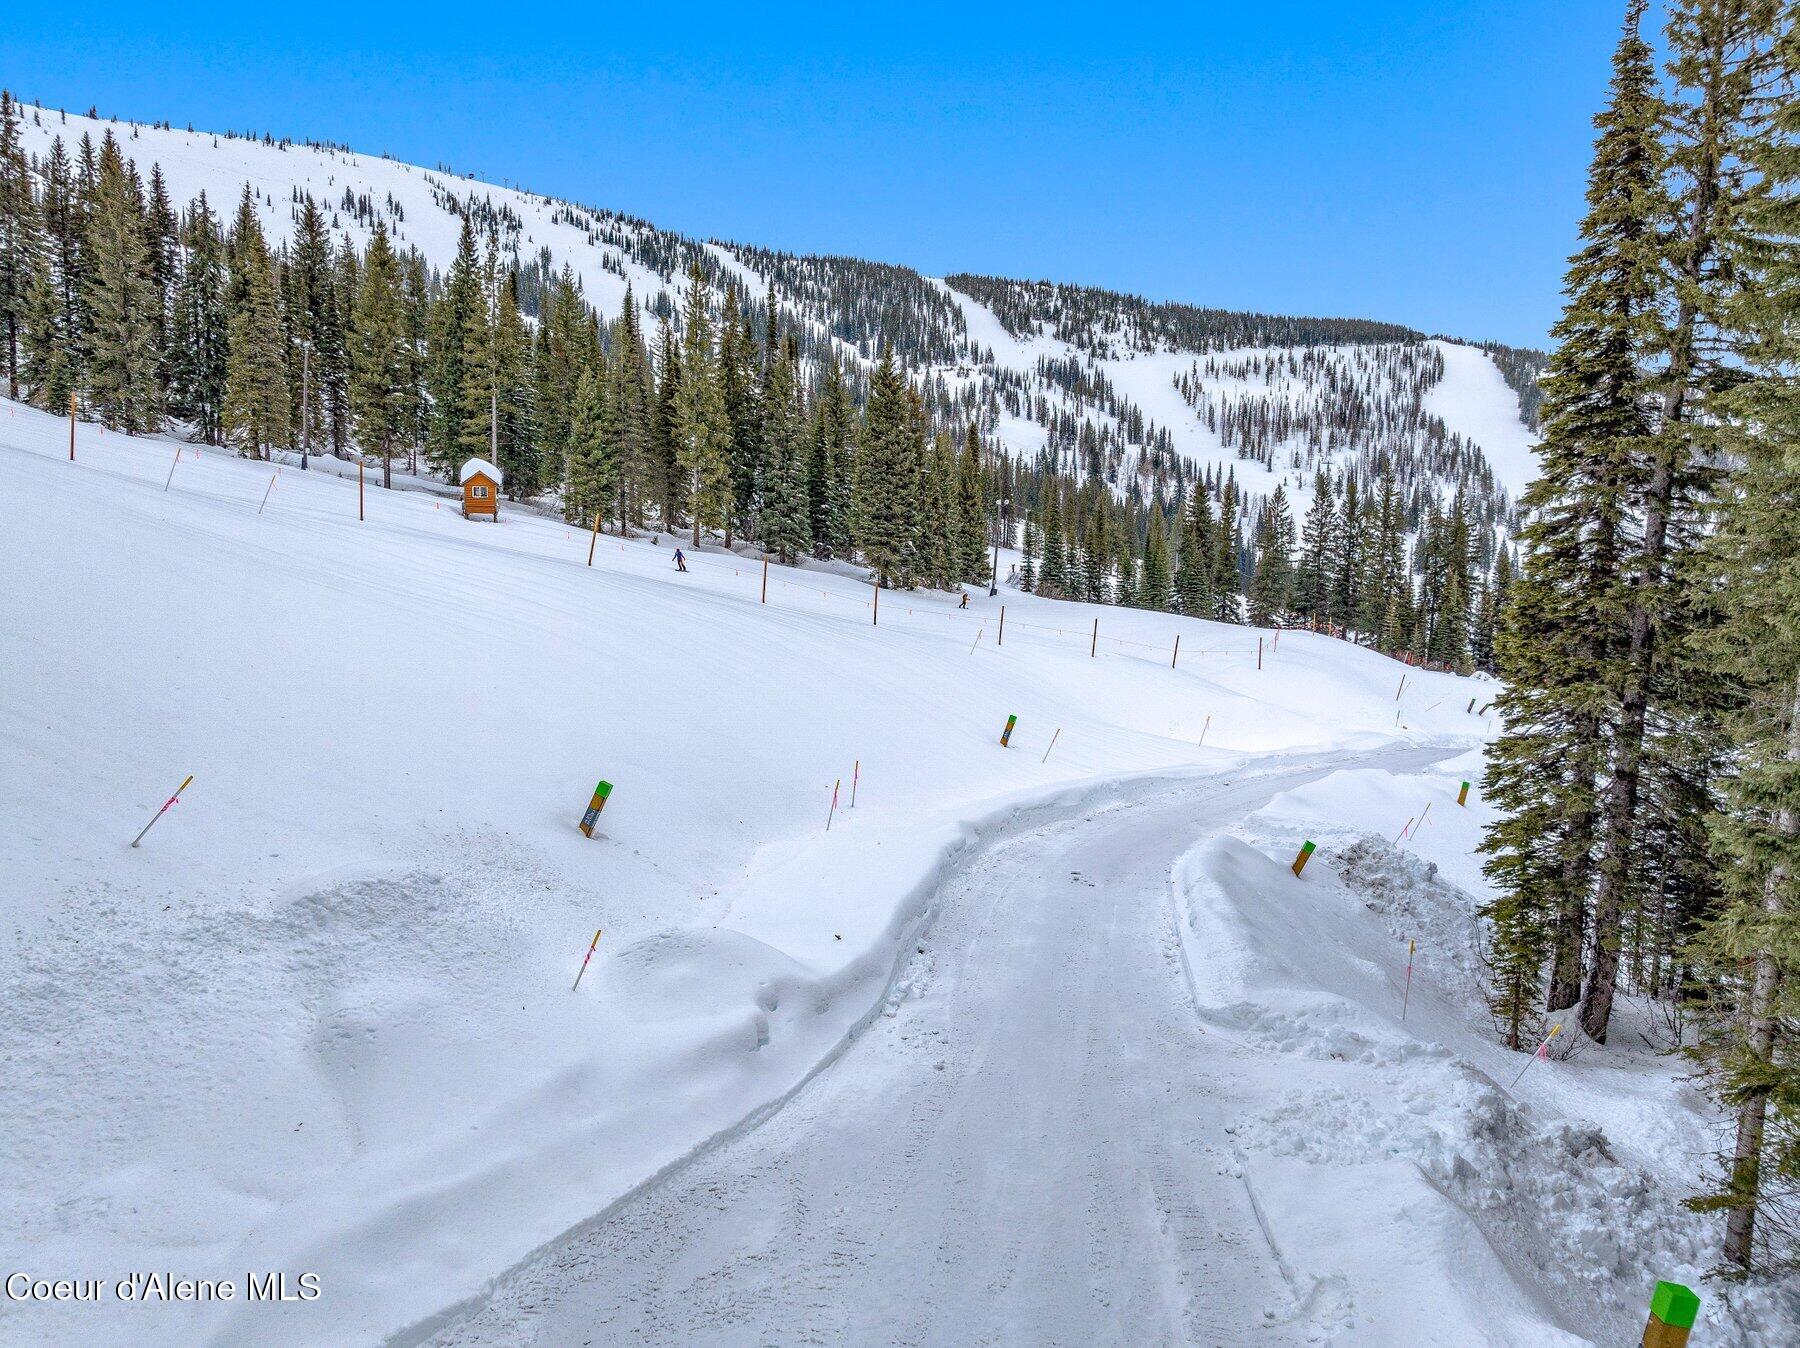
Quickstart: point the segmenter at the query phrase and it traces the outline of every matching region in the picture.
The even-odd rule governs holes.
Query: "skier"
[[[959,606],[959,610],[966,610],[969,606],[969,596],[966,591],[962,594]]]
[[[687,570],[684,556],[679,547],[675,550],[673,559],[678,570],[684,574]]]

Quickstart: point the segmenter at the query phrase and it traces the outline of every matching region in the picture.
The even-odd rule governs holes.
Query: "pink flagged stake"
[[[180,456],[180,447],[178,446],[167,477],[166,476],[164,490],[167,491],[172,480],[173,473],[179,462]]]
[[[1410,992],[1410,985],[1413,969],[1416,941],[1409,938],[1408,962],[1406,970],[1405,988],[1403,996],[1403,1006],[1402,1019],[1404,1023],[1406,1019],[1409,1006]]]
[[[597,929],[589,948],[582,962],[572,988],[572,992],[578,990],[579,985],[594,951],[602,934],[601,930]]]
[[[1060,735],[1060,728],[1057,728],[1041,762],[1047,762],[1050,753]]]
[[[152,817],[136,837],[131,844],[131,848],[137,848],[144,837],[163,814],[178,802],[182,793],[193,780],[193,775],[189,774],[174,793]]]
[[[1541,1060],[1548,1061],[1550,1045],[1563,1027],[1560,1022],[1551,1028],[1550,1032],[1521,1070],[1515,1077],[1509,1088],[1517,1086],[1525,1073],[1534,1061]]]
[[[829,832],[838,803],[841,784],[841,777],[835,781],[828,815],[827,830]]]
[[[853,761],[852,795],[849,804],[849,808],[855,809],[860,771],[860,759]]]
[[[259,505],[258,515],[262,513],[277,478],[280,472],[279,466],[272,475],[271,480]]]

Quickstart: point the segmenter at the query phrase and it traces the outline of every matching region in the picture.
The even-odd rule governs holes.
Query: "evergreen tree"
[[[757,373],[757,344],[746,317],[741,313],[735,286],[726,287],[720,322],[717,365],[718,393],[728,430],[727,454],[732,505],[723,524],[727,547],[735,530],[754,537],[761,503],[760,491],[764,476],[762,453],[764,447]],[[770,344],[775,344],[775,304],[771,294],[768,312]],[[777,354],[772,348],[767,353],[771,363]]]
[[[591,366],[580,374],[568,421],[564,505],[565,518],[573,523],[596,524],[608,513],[617,487],[617,446],[616,409],[611,396],[614,386],[605,368]]]
[[[1649,435],[1641,357],[1655,323],[1659,147],[1654,134],[1659,114],[1649,48],[1638,34],[1643,2],[1633,0],[1615,57],[1609,104],[1601,114],[1579,250],[1570,262],[1564,314],[1553,332],[1559,343],[1545,380],[1540,475],[1522,499],[1524,572],[1514,583],[1496,644],[1503,689],[1498,699],[1506,732],[1490,747],[1485,791],[1502,812],[1484,842],[1487,873],[1501,893],[1483,910],[1491,923],[1496,1005],[1502,1008],[1509,1046],[1524,1044],[1528,992],[1535,990],[1544,956],[1551,962],[1547,1010],[1572,1006],[1579,992],[1595,837],[1596,783],[1612,696],[1621,597],[1618,584],[1629,480]]]
[[[225,241],[203,191],[189,208],[182,230],[182,261],[171,326],[170,381],[170,412],[192,424],[196,436],[206,444],[222,443],[222,417],[228,373],[227,271]]]
[[[1135,596],[1137,606],[1160,611],[1169,609],[1172,601],[1171,578],[1163,509],[1159,501],[1149,511],[1143,552]]]
[[[921,457],[905,379],[885,349],[871,379],[856,474],[856,507],[858,544],[882,588],[895,583],[908,584],[919,524]]]
[[[1333,623],[1334,562],[1333,545],[1337,530],[1335,495],[1330,476],[1323,468],[1315,474],[1313,499],[1305,518],[1300,557],[1296,569],[1293,606],[1296,617],[1308,624],[1329,626]]]
[[[1248,603],[1251,624],[1261,626],[1278,626],[1286,621],[1293,587],[1292,520],[1283,482],[1279,483],[1260,516],[1256,532],[1256,559]]]
[[[988,579],[991,569],[988,541],[988,509],[985,477],[982,466],[980,439],[975,424],[971,421],[967,427],[958,467],[958,483],[956,497],[956,580],[978,583]]]
[[[229,243],[229,280],[226,305],[228,344],[225,391],[220,420],[226,438],[249,457],[264,458],[271,447],[289,443],[291,430],[285,348],[275,276],[251,192],[246,185]]]
[[[687,490],[692,519],[692,544],[700,544],[702,529],[725,530],[733,510],[730,470],[731,428],[724,405],[712,325],[708,312],[704,281],[697,264],[690,270],[684,334],[681,351],[681,382],[677,392],[674,425],[677,455]]]
[[[677,417],[682,379],[679,345],[668,317],[660,319],[657,363],[658,375],[650,438],[649,492],[658,506],[662,527],[672,532],[679,527],[686,508],[687,494],[680,465]]]
[[[763,544],[785,564],[793,563],[810,545],[811,534],[806,487],[807,458],[803,428],[806,420],[796,384],[797,350],[784,343],[771,361],[760,402],[765,444],[757,457],[762,478],[762,502],[760,528]]]
[[[1238,494],[1235,479],[1229,476],[1221,491],[1219,521],[1214,531],[1212,566],[1210,580],[1213,617],[1221,622],[1242,623],[1241,599],[1242,585],[1238,562],[1239,547],[1238,526]]]
[[[152,430],[160,421],[160,393],[157,370],[160,317],[145,234],[144,206],[138,188],[110,132],[104,137],[84,240],[88,403],[104,424],[135,434]]]
[[[431,412],[426,447],[426,460],[433,471],[453,481],[460,466],[465,438],[462,421],[464,393],[469,380],[470,353],[466,350],[472,319],[481,306],[481,270],[472,218],[464,212],[455,258],[444,285],[442,297],[433,307],[429,322],[427,376]]]
[[[391,459],[408,434],[410,419],[408,387],[411,371],[401,271],[383,223],[378,222],[366,254],[355,299],[349,386],[356,437],[363,451],[381,457],[383,488],[392,488]]]
[[[1726,429],[1724,447],[1737,467],[1721,493],[1717,532],[1709,547],[1719,608],[1717,628],[1696,638],[1701,657],[1738,693],[1729,722],[1733,746],[1723,808],[1714,821],[1714,853],[1722,873],[1724,900],[1697,944],[1719,992],[1699,1051],[1721,1100],[1735,1115],[1735,1135],[1721,1185],[1694,1205],[1727,1212],[1723,1256],[1732,1270],[1793,1267],[1796,1193],[1800,1180],[1800,922],[1800,624],[1800,529],[1800,387],[1794,379],[1800,355],[1800,109],[1791,97],[1745,139],[1745,157],[1765,189],[1740,215],[1741,234],[1725,241],[1725,260],[1740,285],[1724,316],[1746,379],[1706,410]],[[1800,70],[1800,31],[1787,20],[1773,49],[1788,84]]]
[[[1658,633],[1678,609],[1672,577],[1676,553],[1697,535],[1698,497],[1713,458],[1709,432],[1695,416],[1699,392],[1710,380],[1707,354],[1724,296],[1738,288],[1715,267],[1723,236],[1735,228],[1752,188],[1733,148],[1763,120],[1775,5],[1754,0],[1684,0],[1671,8],[1669,29],[1675,96],[1667,106],[1676,228],[1671,238],[1659,231],[1656,242],[1666,254],[1675,307],[1672,325],[1659,336],[1658,405],[1653,437],[1636,452],[1626,509],[1643,524],[1626,569],[1617,674],[1618,707],[1609,742],[1611,761],[1602,803],[1593,921],[1593,958],[1582,995],[1581,1026],[1598,1043],[1606,1040],[1618,976],[1625,913],[1631,897],[1638,826],[1638,797],[1657,662]]]
[[[21,146],[17,105],[7,91],[0,89],[0,364],[4,364],[9,398],[18,399],[25,326],[33,306],[33,291],[46,270],[37,207],[30,172]]]
[[[1190,616],[1209,617],[1215,612],[1212,583],[1215,527],[1212,514],[1209,490],[1203,482],[1196,482],[1183,517],[1177,569],[1174,580],[1175,598],[1180,611]]]
[[[813,440],[814,446],[811,498],[814,554],[821,557],[849,557],[855,543],[855,489],[854,420],[850,398],[835,356],[827,352],[815,410]]]

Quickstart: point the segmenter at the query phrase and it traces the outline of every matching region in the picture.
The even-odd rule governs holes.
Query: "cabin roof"
[[[503,485],[503,477],[501,471],[492,463],[482,458],[477,457],[467,460],[460,469],[459,483],[466,483],[477,474],[484,475],[497,485]]]

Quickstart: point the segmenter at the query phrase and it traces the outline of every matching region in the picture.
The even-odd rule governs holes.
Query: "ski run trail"
[[[1701,1345],[1800,1342],[1794,1288],[1705,1284],[1718,1225],[1680,1208],[1724,1125],[1687,1078],[1655,1009],[1628,1000],[1615,1044],[1540,1063],[1499,1047],[1480,995],[1481,765],[1494,683],[1412,670],[1340,640],[1032,598],[1003,582],[999,594],[872,593],[860,571],[834,562],[768,571],[750,548],[697,547],[677,574],[668,537],[593,537],[543,513],[506,505],[499,524],[465,522],[444,486],[402,476],[388,493],[337,460],[262,462],[82,425],[71,464],[66,421],[0,401],[0,583],[9,620],[0,663],[0,1276],[94,1280],[92,1301],[0,1296],[0,1344],[1617,1344],[1636,1340],[1657,1277],[1702,1287]],[[146,1273],[236,1287],[232,1300],[121,1300],[118,1281]],[[248,1301],[249,1277],[317,1278],[314,1301]],[[599,778],[615,788],[591,840],[575,828]],[[188,773],[194,782],[136,850],[129,841]],[[1288,869],[1303,838],[1319,847],[1302,877]]]

